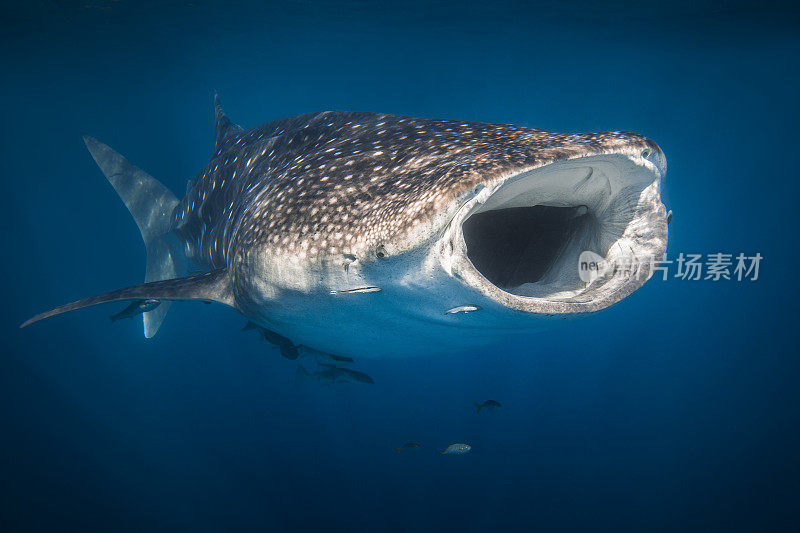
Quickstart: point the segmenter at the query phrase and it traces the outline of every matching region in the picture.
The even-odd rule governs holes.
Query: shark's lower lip
[[[455,275],[490,299],[504,306],[533,313],[580,313],[600,310],[624,298],[640,287],[651,276],[653,263],[663,257],[667,239],[666,213],[660,198],[661,169],[641,153],[586,157],[552,164],[533,171],[513,176],[483,192],[466,203],[452,222],[447,237],[450,244],[443,254],[445,266]],[[583,252],[590,252],[615,268],[606,268],[590,278],[581,275],[580,257]]]

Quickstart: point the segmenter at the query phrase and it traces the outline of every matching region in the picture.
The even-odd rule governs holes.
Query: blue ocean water
[[[397,6],[357,2],[146,2],[84,0],[73,2],[36,1],[2,7],[0,42],[2,129],[2,280],[0,383],[0,529],[16,530],[191,531],[532,531],[779,531],[800,528],[800,369],[794,328],[798,287],[796,142],[800,113],[800,17],[790,7],[772,3],[641,3],[409,2]],[[233,121],[246,126],[328,108],[533,126],[560,132],[630,130],[658,141],[667,157],[666,199],[673,213],[668,254],[718,252],[764,256],[757,281],[652,280],[634,295],[608,310],[495,348],[448,356],[359,362],[376,384],[295,388],[295,365],[242,329],[243,318],[220,306],[176,304],[156,338],[145,340],[138,320],[108,324],[114,305],[77,312],[19,331],[21,321],[56,304],[142,281],[145,255],[137,228],[83,146],[81,134],[96,135],[179,194],[212,154],[214,91]],[[443,457],[438,453],[454,441],[472,444],[471,454]],[[476,415],[473,402],[499,400],[501,409]],[[423,446],[397,455],[394,449],[409,440]]]

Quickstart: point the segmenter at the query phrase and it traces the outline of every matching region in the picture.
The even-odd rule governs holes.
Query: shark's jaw
[[[667,241],[666,212],[660,198],[660,188],[665,166],[661,151],[632,151],[591,156],[557,162],[534,170],[521,172],[476,188],[474,196],[463,203],[436,246],[438,260],[445,271],[490,300],[505,307],[530,313],[545,314],[585,313],[603,309],[621,300],[643,285],[652,274],[654,262],[663,258]]]

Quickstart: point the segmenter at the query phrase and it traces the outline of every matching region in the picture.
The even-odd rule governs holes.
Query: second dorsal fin
[[[226,140],[232,137],[235,137],[244,132],[243,128],[231,122],[225,114],[220,103],[219,95],[215,95],[214,99],[215,113],[215,134],[216,138],[215,143],[215,153],[219,153]]]

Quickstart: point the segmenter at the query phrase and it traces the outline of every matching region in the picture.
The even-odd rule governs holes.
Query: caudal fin
[[[476,413],[477,414],[479,414],[482,407],[482,405],[480,404],[474,403],[474,406],[477,408]]]
[[[164,185],[134,165],[108,146],[86,135],[83,139],[92,156],[128,209],[140,230],[146,249],[146,266],[145,283],[175,278],[185,273],[185,259],[177,239],[170,235],[171,214],[179,201]],[[149,338],[155,335],[169,308],[170,303],[166,302],[151,311],[143,313],[144,335]]]

